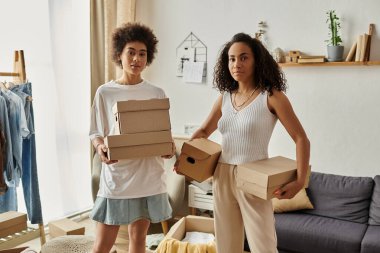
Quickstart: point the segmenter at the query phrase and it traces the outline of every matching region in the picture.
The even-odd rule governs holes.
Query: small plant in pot
[[[336,15],[335,10],[331,10],[326,13],[327,14],[327,18],[326,23],[328,23],[329,33],[329,39],[325,41],[328,42],[327,50],[328,56],[328,61],[342,61],[343,59],[343,52],[344,48],[341,44],[342,40],[339,34],[340,27],[339,17]]]

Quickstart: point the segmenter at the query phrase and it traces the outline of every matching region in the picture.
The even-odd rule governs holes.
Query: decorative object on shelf
[[[267,48],[268,48],[268,43],[265,35],[266,31],[267,25],[265,21],[260,21],[258,24],[258,29],[255,34],[255,38],[261,41],[262,44]]]
[[[194,34],[191,31],[190,33],[178,47],[177,46],[176,52],[177,76],[181,77],[187,74],[197,77],[199,77],[199,71],[201,71],[200,76],[206,77],[207,71],[206,72],[207,66],[206,68],[207,62],[207,48],[205,44]]]
[[[263,38],[263,36],[265,32],[264,28],[266,28],[267,27],[265,22],[264,21],[260,21],[258,24],[258,30],[255,34],[255,38],[261,41]]]
[[[288,63],[296,63],[298,62],[298,58],[299,58],[301,54],[300,51],[296,50],[292,50],[290,51],[289,51],[287,56],[285,56],[285,62]]]
[[[285,62],[285,55],[282,49],[277,47],[273,50],[272,55],[274,59],[277,63],[281,63]]]
[[[343,59],[343,52],[344,48],[341,44],[342,40],[339,34],[339,29],[341,29],[340,23],[339,21],[339,17],[336,15],[335,10],[331,10],[326,13],[328,17],[327,18],[326,23],[328,23],[329,33],[330,38],[325,42],[328,42],[327,50],[328,56],[328,61],[342,61]]]

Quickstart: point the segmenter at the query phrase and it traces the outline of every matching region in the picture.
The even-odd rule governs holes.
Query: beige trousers
[[[264,200],[249,194],[243,192],[236,187],[236,172],[237,166],[228,164],[219,163],[215,171],[213,178],[214,212],[217,253],[239,253],[243,252],[244,233],[245,228],[247,239],[252,253],[277,253],[277,239],[275,230],[273,209],[271,200]]]

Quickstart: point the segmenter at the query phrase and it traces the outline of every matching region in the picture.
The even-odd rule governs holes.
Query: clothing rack
[[[14,53],[14,61],[13,72],[0,72],[0,76],[13,76],[13,81],[16,83],[21,83],[26,81],[26,75],[25,66],[24,55],[23,50],[16,50]]]
[[[45,232],[43,223],[38,224],[38,229],[28,228],[24,231],[17,233],[13,236],[7,237],[7,241],[0,244],[0,249],[3,245],[1,244],[6,244],[8,248],[17,246],[17,245],[28,241],[37,237],[38,237],[38,231],[40,237],[41,247],[46,241]],[[17,84],[26,82],[26,76],[25,65],[24,54],[23,50],[16,50],[14,53],[14,57],[13,72],[0,72],[0,76],[13,76],[13,82]]]

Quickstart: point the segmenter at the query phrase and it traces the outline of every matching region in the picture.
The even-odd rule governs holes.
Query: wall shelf
[[[284,68],[285,67],[319,67],[342,66],[373,66],[380,65],[380,61],[370,61],[366,62],[333,62],[313,63],[279,63],[279,66]]]

